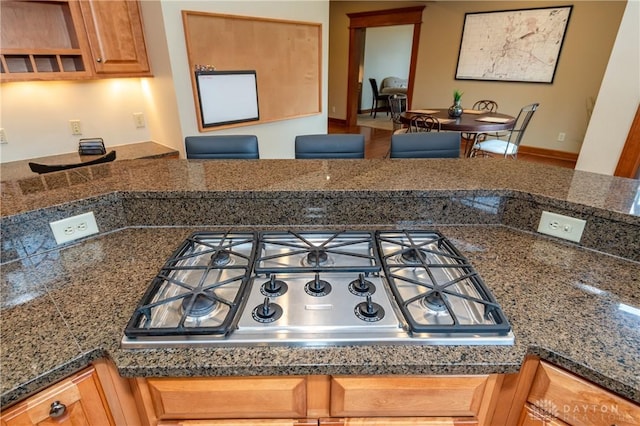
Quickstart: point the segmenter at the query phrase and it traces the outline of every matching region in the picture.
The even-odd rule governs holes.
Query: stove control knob
[[[319,297],[328,295],[331,291],[332,287],[330,283],[324,280],[320,279],[320,275],[316,271],[314,280],[309,281],[305,285],[305,292],[310,295],[315,297]]]
[[[271,303],[269,297],[265,297],[264,302],[256,307],[252,310],[252,316],[255,321],[262,323],[270,323],[275,321],[279,319],[282,315],[283,311],[281,306],[275,303]]]
[[[54,418],[58,418],[64,415],[67,407],[59,401],[55,401],[51,404],[51,408],[49,413],[50,417]]]
[[[357,317],[364,321],[369,322],[375,322],[381,320],[385,316],[385,312],[383,308],[378,304],[372,301],[371,296],[367,296],[366,301],[358,304],[355,308],[355,313]]]
[[[365,309],[363,313],[363,315],[370,317],[376,316],[378,310],[376,306],[378,306],[373,304],[371,296],[367,296],[366,299],[366,304],[364,305]]]
[[[270,302],[269,297],[265,298],[259,313],[258,314],[259,316],[264,318],[268,318],[272,317],[275,313],[275,309],[273,309],[272,305]]]
[[[261,286],[260,291],[263,295],[270,297],[275,297],[280,296],[286,293],[288,289],[288,285],[283,281],[277,279],[275,274],[270,276],[270,280],[266,282]]]
[[[351,293],[358,296],[365,296],[375,294],[376,288],[374,284],[366,279],[364,273],[359,273],[358,278],[350,282],[348,288]]]

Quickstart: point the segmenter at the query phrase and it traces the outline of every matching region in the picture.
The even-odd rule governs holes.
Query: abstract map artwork
[[[552,83],[567,26],[573,6],[562,7],[541,8],[491,12],[466,13],[455,79]]]

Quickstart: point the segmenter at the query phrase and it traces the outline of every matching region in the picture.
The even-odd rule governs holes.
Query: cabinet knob
[[[56,418],[60,417],[65,414],[66,408],[66,406],[59,401],[55,401],[51,404],[51,408],[49,413],[52,418]]]
[[[96,61],[96,62],[101,63],[102,61],[102,59],[101,58],[97,58]]]

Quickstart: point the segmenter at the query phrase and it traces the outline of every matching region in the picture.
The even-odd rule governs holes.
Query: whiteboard
[[[258,96],[257,91],[257,77],[255,71],[197,71],[196,76],[201,117],[203,127],[211,127],[243,122],[259,120]]]

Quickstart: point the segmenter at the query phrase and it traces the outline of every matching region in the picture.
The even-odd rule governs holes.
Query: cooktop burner
[[[448,239],[436,231],[333,231],[197,232],[184,241],[155,277],[129,321],[122,342],[123,348],[142,348],[167,346],[246,345],[469,344],[509,345],[515,341],[510,326],[499,305],[476,271]]]

